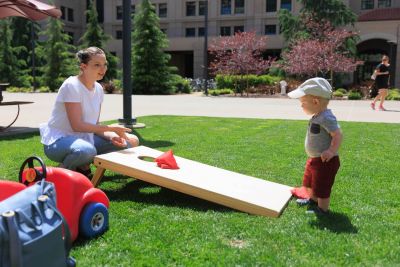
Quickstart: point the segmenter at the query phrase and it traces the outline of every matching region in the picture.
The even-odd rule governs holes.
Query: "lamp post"
[[[35,22],[31,21],[31,58],[32,76],[33,81],[32,79],[33,93],[36,89],[36,71],[35,54],[35,36],[34,23]]]
[[[205,94],[208,95],[208,0],[205,1],[205,5],[204,22],[204,70],[203,68],[204,85]]]
[[[132,93],[131,70],[131,33],[132,29],[131,14],[131,0],[123,0],[123,118],[118,120],[119,124],[123,125],[128,128],[142,128],[146,125],[136,123],[136,118],[132,116]]]

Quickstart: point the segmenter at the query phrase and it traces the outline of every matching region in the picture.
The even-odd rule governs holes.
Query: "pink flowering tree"
[[[210,64],[210,69],[214,74],[233,75],[239,75],[243,81],[243,75],[256,74],[258,75],[266,72],[270,67],[272,60],[270,59],[264,59],[262,54],[266,47],[266,37],[256,36],[256,32],[238,32],[233,36],[216,38],[214,42],[210,44],[209,48],[210,54],[214,57]]]
[[[310,34],[309,38],[303,38],[293,41],[288,50],[282,53],[283,62],[281,66],[285,71],[291,74],[308,77],[320,75],[325,76],[330,75],[330,78],[333,79],[333,73],[340,72],[352,72],[356,70],[357,66],[364,63],[356,59],[345,46],[346,42],[356,36],[356,33],[343,29],[336,29],[330,26],[329,22],[317,23],[313,21],[308,21],[308,27],[310,30]]]

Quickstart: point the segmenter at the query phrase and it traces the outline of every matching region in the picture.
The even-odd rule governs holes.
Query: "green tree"
[[[10,83],[10,85],[20,87],[24,86],[28,87],[30,86],[29,82],[24,75],[22,70],[24,66],[24,62],[19,60],[17,56],[20,49],[20,47],[14,47],[12,44],[12,38],[11,19],[0,20],[0,44],[0,81]]]
[[[105,48],[105,44],[110,38],[110,36],[107,36],[104,32],[98,21],[98,14],[95,6],[92,1],[89,2],[89,8],[86,12],[88,19],[87,29],[81,39],[83,49],[84,48],[94,46],[98,47],[104,50],[106,54],[108,65],[108,69],[106,74],[103,81],[110,81],[117,78],[117,72],[118,58],[109,52]]]
[[[46,63],[42,70],[43,72],[42,81],[44,86],[48,86],[51,91],[57,90],[65,79],[71,75],[77,74],[77,66],[73,51],[77,49],[72,45],[70,45],[70,36],[63,32],[63,25],[62,21],[58,19],[50,18],[47,25],[47,29],[42,34],[48,37],[42,48],[38,49],[38,53],[45,57]]]
[[[323,20],[330,23],[334,27],[345,26],[349,24],[353,25],[355,23],[357,16],[340,0],[322,0],[318,1],[312,0],[296,0],[301,3],[302,7],[298,16],[291,14],[287,9],[281,9],[278,14],[280,29],[286,41],[295,40],[302,37],[307,39],[309,32],[305,25],[310,20],[318,22]]]
[[[134,27],[132,41],[132,70],[133,92],[140,94],[167,94],[174,93],[174,88],[173,81],[176,77],[172,73],[174,68],[168,65],[171,56],[163,50],[168,46],[168,41],[164,33],[160,30],[158,17],[153,6],[149,0],[142,0],[137,13],[134,17]]]
[[[22,83],[26,86],[33,84],[32,75],[33,77],[32,60],[33,56],[35,56],[35,62],[40,61],[37,56],[33,54],[33,44],[36,48],[38,45],[38,39],[37,34],[40,30],[40,25],[36,22],[24,18],[18,17],[12,17],[12,21],[11,25],[12,33],[13,46],[16,51],[16,55],[19,63],[20,69],[20,79]],[[35,67],[35,73],[37,70]]]

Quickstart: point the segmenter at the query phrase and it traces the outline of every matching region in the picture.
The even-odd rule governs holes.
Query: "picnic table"
[[[3,106],[16,106],[18,107],[16,116],[15,117],[12,121],[11,123],[6,126],[0,126],[0,132],[3,131],[4,131],[13,125],[16,121],[20,113],[20,105],[29,104],[31,104],[35,102],[25,101],[9,101],[7,102],[0,102],[0,107]]]

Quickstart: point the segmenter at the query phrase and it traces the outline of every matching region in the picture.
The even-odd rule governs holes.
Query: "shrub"
[[[394,88],[396,89],[393,89],[389,90],[389,93],[387,97],[385,98],[388,100],[395,100],[399,101],[400,99],[400,89]]]
[[[340,92],[343,94],[341,95],[346,95],[348,93],[346,89],[342,88],[339,88],[334,91],[336,92]]]
[[[186,79],[177,74],[173,74],[170,76],[170,80],[169,82],[174,91],[172,92],[175,93],[191,93],[191,89],[189,81]]]
[[[263,85],[274,85],[281,80],[281,76],[262,75],[256,76],[258,75],[242,75],[244,76],[236,75],[217,75],[215,79],[217,84],[217,88],[228,88],[232,89],[237,93],[242,93],[246,88],[262,86]]]
[[[339,90],[335,91],[334,90],[333,95],[335,97],[343,97],[344,95],[342,91],[337,91]]]
[[[11,86],[6,89],[7,92],[11,92],[15,93],[20,92],[25,93],[32,92],[32,88],[26,87],[17,87]]]
[[[38,88],[37,91],[41,93],[45,93],[50,92],[50,88],[46,86],[42,86]]]
[[[362,97],[360,92],[354,91],[351,90],[348,95],[348,99],[351,100],[360,100]]]
[[[225,89],[218,89],[208,90],[208,93],[213,96],[217,96],[221,95],[232,94],[234,93],[234,91],[228,88],[223,88]]]

